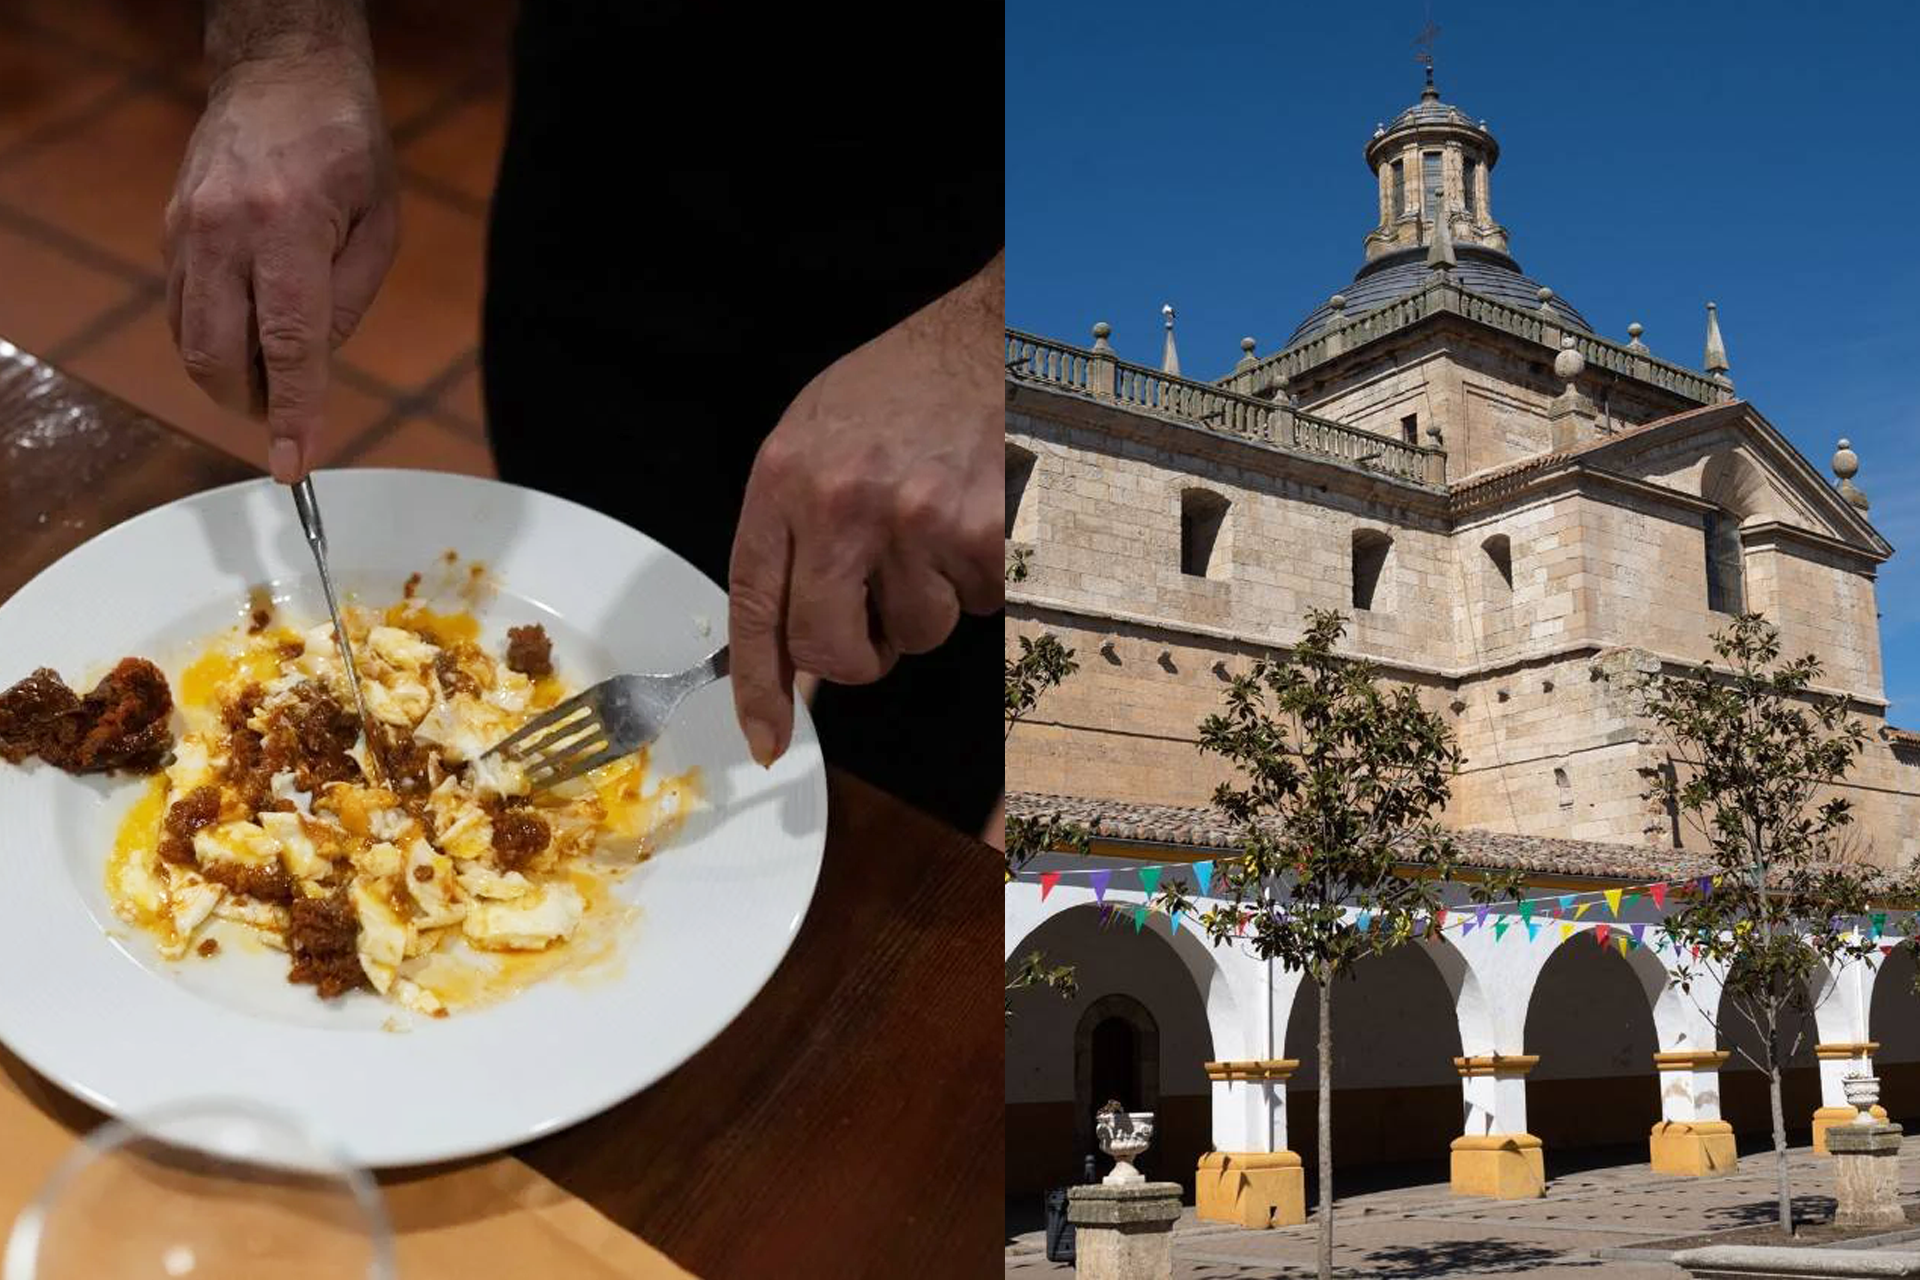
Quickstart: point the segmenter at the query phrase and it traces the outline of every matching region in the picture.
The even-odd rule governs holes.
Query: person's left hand
[[[1004,292],[1002,255],[976,277],[828,367],[799,394],[760,449],[747,486],[730,565],[730,644],[735,707],[755,761],[769,765],[788,747],[793,721],[792,690],[796,670],[844,684],[870,683],[887,673],[899,655],[926,652],[947,638],[962,612],[989,614],[1004,604],[1004,373],[1000,359]]]

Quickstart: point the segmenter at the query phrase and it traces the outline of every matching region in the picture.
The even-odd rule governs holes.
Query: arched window
[[[1006,494],[1005,535],[1009,540],[1017,537],[1016,530],[1023,534],[1028,532],[1033,521],[1023,509],[1026,504],[1026,492],[1036,464],[1036,456],[1028,450],[1009,442],[1006,446],[1005,475]]]
[[[1392,210],[1390,220],[1402,216],[1406,211],[1405,170],[1403,160],[1395,159],[1391,164]]]
[[[1224,567],[1216,553],[1219,537],[1230,503],[1219,494],[1204,489],[1185,489],[1181,495],[1181,569],[1184,574],[1197,577],[1220,576]]]
[[[1705,513],[1703,518],[1706,567],[1707,602],[1710,612],[1736,614],[1744,612],[1744,581],[1742,547],[1738,520],[1722,509]]]
[[[1357,610],[1372,610],[1387,561],[1392,542],[1391,538],[1379,531],[1362,529],[1354,532],[1352,540],[1352,605]]]
[[[1492,598],[1495,602],[1502,602],[1510,595],[1513,585],[1513,575],[1510,540],[1506,534],[1494,534],[1485,539],[1481,545],[1488,565],[1491,570]]]

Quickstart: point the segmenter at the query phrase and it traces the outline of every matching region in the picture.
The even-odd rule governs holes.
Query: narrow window
[[[1217,576],[1221,566],[1215,563],[1216,545],[1228,507],[1227,499],[1207,490],[1189,489],[1182,492],[1181,501],[1181,569],[1184,574],[1198,577]]]
[[[1744,612],[1744,594],[1742,548],[1738,522],[1724,511],[1713,511],[1703,516],[1706,561],[1707,602],[1710,612],[1736,614]]]
[[[1392,542],[1388,535],[1372,530],[1358,530],[1353,534],[1351,562],[1352,568],[1352,605],[1357,610],[1372,610]]]
[[[1481,545],[1493,575],[1497,598],[1511,593],[1513,581],[1510,538],[1503,534],[1489,536]]]
[[[1397,159],[1392,162],[1392,217],[1397,218],[1406,212],[1405,189],[1405,171],[1403,161]]]
[[[1479,164],[1477,160],[1469,158],[1465,161],[1463,178],[1465,211],[1471,216],[1477,217],[1477,183]]]
[[[1036,458],[1032,452],[1009,443],[1006,447],[1005,476],[1005,536],[1009,539],[1016,537],[1016,528],[1032,523],[1021,520],[1026,491],[1034,470]]]
[[[1568,774],[1564,767],[1556,767],[1553,771],[1553,776],[1557,791],[1559,807],[1564,808],[1572,808],[1573,801]]]
[[[1424,152],[1422,158],[1423,206],[1426,220],[1430,223],[1436,219],[1437,202],[1440,198],[1442,185],[1441,168],[1441,152]]]
[[[1418,426],[1417,413],[1403,416],[1400,423],[1403,440],[1408,445],[1418,445]]]

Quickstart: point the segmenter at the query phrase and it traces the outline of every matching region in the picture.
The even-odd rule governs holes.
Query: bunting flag
[[[1557,909],[1554,913],[1557,918],[1561,916],[1566,912],[1572,910],[1573,897],[1570,893],[1558,897],[1558,905]]]
[[[1663,883],[1657,883],[1649,886],[1649,893],[1656,907],[1660,909],[1664,909],[1667,885]]]
[[[1210,891],[1210,887],[1214,868],[1211,860],[1193,863],[1193,870],[1201,895],[1207,895]]]
[[[1094,873],[1091,878],[1091,885],[1096,903],[1104,903],[1104,896],[1108,888],[1111,878],[1111,870],[1102,870]]]
[[[1041,873],[1039,881],[1041,888],[1040,899],[1044,902],[1051,891],[1060,878],[1060,873],[1055,870]]]
[[[1474,926],[1484,926],[1489,912],[1489,905],[1483,903],[1478,906],[1473,922]]]
[[[1100,904],[1099,909],[1098,920],[1100,925],[1104,927],[1109,924],[1113,911],[1112,904]]]
[[[1357,923],[1358,931],[1365,932],[1369,931],[1371,920],[1371,912],[1364,910],[1360,913]]]
[[[1464,938],[1475,928],[1476,922],[1472,920],[1463,920],[1460,924],[1459,928],[1460,936]]]
[[[1244,913],[1239,916],[1236,926],[1236,934],[1244,936],[1247,925],[1252,918],[1251,913]]]
[[[1574,919],[1578,921],[1591,907],[1593,903],[1584,901],[1579,904],[1574,912]]]
[[[1622,889],[1615,888],[1607,890],[1602,894],[1612,916],[1617,919],[1620,913],[1622,902]]]
[[[1133,908],[1133,922],[1137,934],[1142,930],[1148,914],[1148,909],[1144,904]]]
[[[1530,900],[1520,902],[1520,915],[1522,922],[1528,926],[1530,936],[1532,936],[1533,927],[1531,921],[1531,917],[1535,903]]]
[[[1703,897],[1710,897],[1713,885],[1713,877],[1710,875],[1700,876],[1698,882],[1699,891]]]
[[[1433,918],[1433,926],[1435,930],[1441,930],[1445,928],[1447,914],[1447,909],[1443,906],[1437,908]]]
[[[1882,944],[1879,949],[1883,957],[1888,956],[1894,948],[1892,944]]]
[[[1573,930],[1572,924],[1563,922],[1560,926],[1560,936],[1563,941],[1570,937]]]
[[[1525,925],[1530,942],[1536,939],[1540,926],[1529,921]]]
[[[1886,921],[1886,912],[1874,913],[1871,919],[1873,935],[1877,940],[1883,933]]]
[[[1629,949],[1629,939],[1625,937],[1616,937],[1615,941],[1621,956],[1625,958]]]
[[[1631,936],[1633,941],[1636,946],[1641,944],[1643,939],[1644,924],[1633,924],[1629,926]]]
[[[1161,879],[1164,868],[1160,867],[1145,867],[1138,870],[1138,876],[1143,890],[1150,899],[1154,894]]]
[[[1493,928],[1495,937],[1497,942],[1502,939],[1506,930],[1510,927],[1511,921],[1505,917],[1495,922]]]
[[[1638,900],[1642,895],[1641,891],[1637,889],[1627,889],[1622,896],[1621,909],[1630,909],[1634,902]]]
[[[1178,933],[1181,914],[1180,910],[1173,910],[1170,915],[1170,921],[1171,931],[1176,934]]]
[[[1610,926],[1605,923],[1599,923],[1593,928],[1597,944],[1603,947],[1606,945],[1610,930]]]

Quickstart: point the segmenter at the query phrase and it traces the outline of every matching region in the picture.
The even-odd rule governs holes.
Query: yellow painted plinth
[[[1529,1133],[1459,1137],[1451,1143],[1450,1170],[1453,1194],[1509,1199],[1538,1198],[1545,1195],[1543,1152],[1541,1140]]]
[[[1200,1158],[1196,1175],[1196,1216],[1204,1220],[1233,1223],[1252,1229],[1305,1223],[1304,1173],[1300,1156],[1290,1151],[1246,1153],[1210,1152]]]
[[[1857,1113],[1852,1106],[1820,1107],[1813,1113],[1812,1126],[1812,1148],[1817,1155],[1828,1155],[1825,1138],[1826,1130],[1836,1124],[1845,1124],[1853,1121]],[[1875,1105],[1870,1110],[1875,1119],[1885,1123],[1888,1114],[1881,1106]]]
[[[1663,1122],[1653,1125],[1650,1138],[1650,1158],[1653,1171],[1665,1174],[1696,1177],[1713,1176],[1734,1172],[1737,1167],[1736,1144],[1730,1124],[1724,1121]]]

